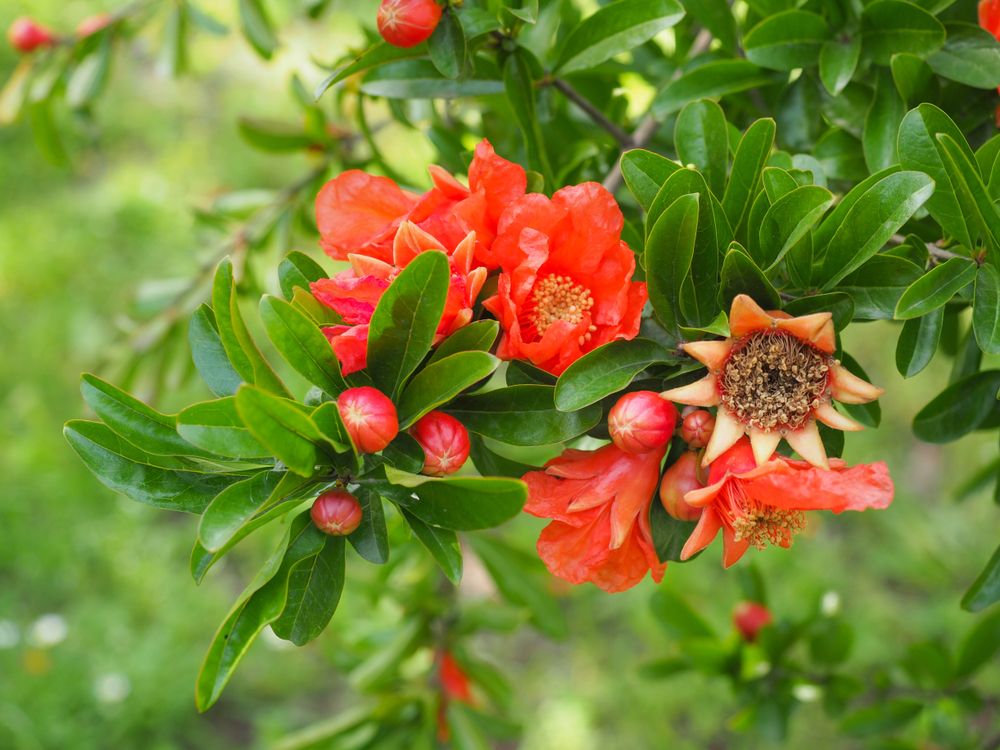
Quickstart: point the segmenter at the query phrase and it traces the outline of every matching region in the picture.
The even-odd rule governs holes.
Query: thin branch
[[[925,243],[929,255],[937,261],[946,261],[955,258],[961,258],[967,260],[979,260],[966,256],[957,254],[939,247],[935,244],[931,243]],[[905,243],[906,239],[903,235],[898,234],[891,236],[890,241],[900,245]]]
[[[626,150],[634,146],[633,137],[615,123],[609,119],[593,104],[572,87],[568,82],[560,78],[551,78],[551,84],[587,114],[595,123],[614,137],[621,149]]]

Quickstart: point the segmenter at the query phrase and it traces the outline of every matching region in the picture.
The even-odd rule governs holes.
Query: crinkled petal
[[[414,206],[419,197],[401,189],[389,178],[369,175],[359,170],[347,170],[327,183],[321,190],[316,201],[317,225],[321,234],[321,244],[328,255],[336,259],[346,259],[348,253],[355,252],[365,254],[364,249],[389,237],[397,224]]]
[[[368,325],[357,325],[355,326],[336,326],[323,328],[322,332],[326,335],[341,366],[342,374],[348,375],[366,368]]]
[[[829,510],[838,513],[848,510],[861,511],[867,508],[883,509],[889,507],[894,495],[894,486],[885,463],[861,464],[848,468],[844,467],[825,470],[813,467],[798,468],[781,461],[779,466],[765,475],[750,480],[742,479],[742,487],[749,497],[761,503],[788,510]]]

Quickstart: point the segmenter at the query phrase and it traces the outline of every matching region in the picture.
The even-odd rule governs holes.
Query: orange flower
[[[979,25],[990,33],[1000,42],[1000,0],[980,0],[978,8]],[[997,108],[996,115],[997,126],[1000,127],[1000,107]]]
[[[330,278],[311,283],[311,291],[318,301],[336,311],[346,324],[324,328],[323,332],[329,339],[345,375],[365,368],[368,325],[379,301],[396,276],[421,252],[433,251],[446,252],[440,242],[411,222],[404,220],[395,234],[392,245],[394,265],[367,256],[348,254],[352,268]],[[485,267],[472,268],[477,233],[471,231],[448,258],[451,272],[449,291],[444,310],[434,341],[438,342],[471,322],[474,305],[487,275]]]
[[[624,218],[612,195],[595,182],[560,189],[551,200],[540,194],[528,194],[511,204],[501,218],[492,251],[501,268],[497,294],[484,302],[484,306],[496,315],[504,330],[497,354],[500,358],[526,360],[556,375],[585,353],[613,340],[634,338],[639,330],[641,311],[647,299],[646,284],[630,281],[635,268],[635,255],[620,238]]]
[[[394,237],[404,221],[410,221],[437,240],[448,252],[453,252],[471,231],[476,233],[475,257],[477,264],[491,269],[497,266],[491,251],[501,214],[508,205],[526,193],[526,174],[523,168],[496,155],[491,145],[485,139],[477,145],[469,171],[469,189],[437,165],[428,167],[435,187],[421,196],[401,189],[391,179],[370,175],[358,170],[348,170],[327,183],[316,198],[317,223],[324,251],[333,259],[344,260],[352,253],[376,258],[388,263],[393,261]]]
[[[721,341],[703,341],[684,344],[684,351],[708,367],[708,375],[697,382],[661,393],[668,400],[693,406],[718,406],[716,424],[702,460],[706,467],[748,433],[758,463],[767,462],[782,438],[809,463],[820,468],[830,468],[816,420],[833,428],[853,432],[864,428],[837,412],[830,399],[854,404],[872,401],[885,392],[851,374],[832,357],[836,345],[831,313],[819,313],[793,318],[779,311],[766,313],[749,296],[739,294],[733,302],[729,319],[730,337]]]
[[[740,559],[750,546],[763,550],[768,542],[786,549],[791,546],[793,536],[806,525],[803,511],[830,510],[837,514],[847,510],[861,511],[867,508],[885,509],[893,499],[894,487],[884,463],[848,467],[841,459],[830,459],[830,470],[819,469],[804,462],[777,455],[759,465],[749,440],[744,437],[712,463],[707,487],[690,491],[683,498],[690,506],[705,508],[699,523],[682,550],[681,559],[685,560],[710,544],[721,529],[723,534],[723,565],[727,568]]]
[[[660,582],[666,567],[656,556],[649,523],[650,504],[657,490],[661,462],[667,449],[666,445],[645,454],[626,453],[612,443],[595,451],[567,450],[547,463],[545,471],[530,472],[523,477],[528,486],[529,496],[524,511],[537,517],[554,519],[540,534],[537,551],[551,573],[574,584],[590,581],[607,592],[623,591],[638,584],[651,569],[654,581]]]

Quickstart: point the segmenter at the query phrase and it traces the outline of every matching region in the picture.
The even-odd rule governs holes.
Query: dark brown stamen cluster
[[[766,431],[799,428],[806,424],[813,409],[822,403],[828,387],[828,356],[795,336],[780,330],[763,330],[750,333],[735,345],[719,377],[721,401],[735,417],[746,425]]]

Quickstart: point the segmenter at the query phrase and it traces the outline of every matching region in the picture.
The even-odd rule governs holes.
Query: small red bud
[[[314,502],[310,512],[311,518],[315,525],[324,533],[335,536],[345,536],[353,532],[361,523],[363,512],[358,499],[353,495],[342,489],[335,489],[323,493]]]
[[[114,20],[112,14],[103,12],[83,18],[78,24],[75,31],[78,38],[82,39],[87,37],[106,27]]]
[[[13,22],[9,28],[8,39],[11,46],[20,53],[29,53],[38,48],[51,46],[56,43],[56,38],[52,31],[29,17],[20,17]]]
[[[677,411],[673,404],[651,391],[640,391],[627,394],[621,397],[609,413],[608,420],[609,431],[616,446],[629,453],[646,453],[661,447],[671,440],[678,416]]]
[[[685,521],[695,521],[701,517],[703,509],[689,505],[683,498],[686,493],[703,487],[698,478],[698,458],[696,454],[687,450],[665,473],[660,485],[660,499],[669,515],[678,520]]]
[[[440,20],[442,13],[441,7],[433,0],[383,0],[377,14],[377,26],[380,34],[391,45],[403,48],[411,48],[425,41],[432,35]]]
[[[469,704],[473,704],[473,697],[471,691],[471,683],[469,678],[450,652],[442,651],[440,661],[440,675],[441,685],[447,698]]]
[[[751,643],[756,641],[759,631],[772,623],[774,619],[770,610],[765,606],[759,603],[751,601],[745,601],[738,604],[733,611],[732,618],[734,626],[744,640]]]
[[[471,446],[467,430],[457,419],[441,412],[432,411],[416,422],[410,429],[410,433],[423,448],[425,455],[425,462],[421,472],[426,475],[438,477],[449,475],[459,470],[468,458]]]
[[[349,389],[340,394],[337,400],[338,408],[352,440],[360,453],[373,453],[383,450],[398,434],[398,422],[396,409],[391,400],[375,388],[369,387],[359,387]]]
[[[714,429],[716,420],[710,413],[704,410],[698,410],[686,415],[683,421],[681,433],[682,437],[693,450],[705,447],[708,443]]]

